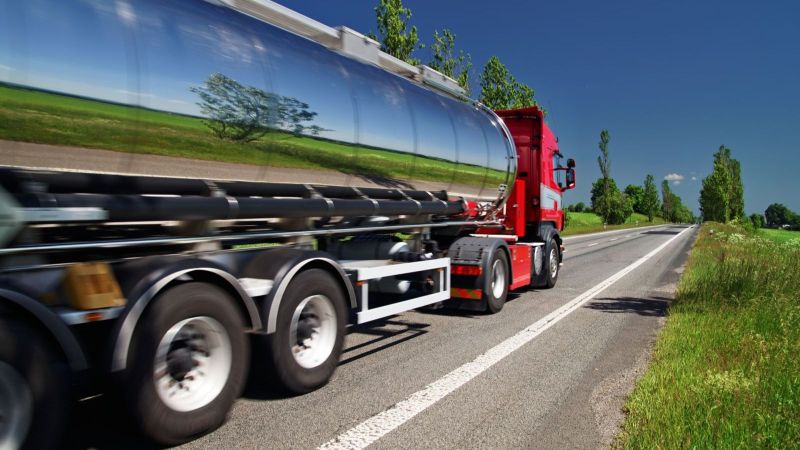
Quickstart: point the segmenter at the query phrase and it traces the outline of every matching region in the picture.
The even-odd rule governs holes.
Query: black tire
[[[4,365],[0,370],[0,377],[7,376],[8,380],[0,380],[1,383],[23,382],[27,388],[26,398],[30,401],[28,405],[31,409],[28,422],[27,434],[22,444],[22,449],[44,449],[57,447],[61,440],[68,411],[71,406],[70,380],[71,374],[68,366],[54,346],[36,327],[26,321],[24,317],[16,315],[6,315],[0,312],[0,365]],[[6,421],[20,413],[19,411],[0,411],[0,420]],[[0,433],[0,448],[14,448],[18,444],[3,442],[4,437]]]
[[[128,363],[121,385],[123,398],[137,427],[148,438],[162,445],[174,445],[185,442],[217,428],[224,422],[230,409],[243,390],[249,363],[249,342],[244,333],[243,319],[231,296],[219,287],[207,283],[191,282],[170,288],[158,296],[147,309],[137,325],[128,358]],[[223,328],[207,335],[227,335],[230,353],[229,371],[222,388],[212,400],[193,409],[180,410],[164,402],[157,391],[154,373],[156,354],[163,337],[174,325],[191,318],[198,320],[214,319],[212,323]],[[188,346],[171,344],[169,354],[183,356]],[[195,354],[190,354],[189,360],[196,364]],[[173,343],[188,342],[175,339]],[[224,361],[214,367],[225,366]],[[226,349],[217,352],[225,353]]]
[[[542,281],[540,287],[548,288],[553,288],[556,284],[559,272],[560,272],[560,254],[557,241],[551,237],[545,246],[545,253],[543,256],[543,266]]]
[[[331,274],[321,269],[309,269],[298,274],[288,285],[278,311],[275,333],[267,336],[271,369],[273,370],[278,382],[291,393],[300,394],[312,391],[324,385],[330,380],[338,364],[342,349],[347,318],[347,305],[344,294],[340,286]],[[294,355],[293,350],[295,343],[292,338],[291,324],[298,306],[305,300],[318,295],[329,299],[333,307],[333,317],[327,317],[335,320],[335,329],[336,333],[330,353],[323,361],[314,367],[304,367],[299,364]]]
[[[483,299],[486,305],[486,312],[493,314],[500,312],[502,310],[507,298],[509,287],[510,272],[508,260],[505,253],[502,249],[498,248],[493,254],[488,266],[488,271],[484,277]],[[502,292],[499,291],[502,286]]]

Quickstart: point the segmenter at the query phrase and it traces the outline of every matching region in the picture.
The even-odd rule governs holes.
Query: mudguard
[[[79,343],[67,325],[51,310],[46,306],[12,287],[8,288],[0,287],[0,302],[10,302],[19,310],[38,323],[59,346],[69,366],[74,373],[88,369],[87,359]]]
[[[209,281],[228,290],[237,301],[242,309],[246,323],[254,331],[262,329],[262,322],[255,302],[241,287],[236,277],[231,274],[222,266],[212,261],[196,258],[177,256],[161,256],[140,259],[115,267],[115,273],[125,296],[128,300],[125,309],[117,321],[112,336],[116,336],[112,350],[110,371],[114,372],[126,369],[129,346],[137,323],[146,308],[157,295],[174,281],[193,280]]]
[[[266,251],[250,260],[243,273],[243,277],[262,278],[273,280],[273,287],[263,300],[260,305],[266,333],[271,334],[275,332],[276,328],[277,315],[281,301],[290,282],[302,270],[312,268],[320,268],[328,271],[339,281],[350,303],[351,308],[355,308],[357,304],[354,290],[349,278],[341,267],[330,254],[320,251],[289,248],[278,248]]]
[[[510,263],[511,259],[511,255],[507,244],[504,240],[496,238],[474,237],[462,237],[454,242],[449,248],[447,256],[451,258],[451,264],[480,265],[482,268],[481,276],[475,277],[469,286],[462,285],[455,280],[453,280],[454,287],[483,290],[486,286],[490,285],[491,267],[489,266],[491,262],[491,257],[498,248],[502,249],[505,253],[508,261],[509,279],[513,279],[513,269]]]

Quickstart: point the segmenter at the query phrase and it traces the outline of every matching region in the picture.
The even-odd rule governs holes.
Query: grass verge
[[[634,390],[626,405],[628,415],[615,446],[622,448],[800,448],[800,292],[800,240],[777,242],[732,226],[708,223],[703,225],[678,289],[676,303],[670,308],[667,322],[656,343],[651,365]]]
[[[657,225],[666,223],[661,217],[655,217],[653,222],[648,222],[646,216],[635,212],[624,224],[603,226],[602,220],[597,214],[589,212],[569,212],[569,224],[561,234],[565,236],[597,232]]]
[[[780,243],[783,242],[787,242],[793,240],[800,240],[800,231],[793,231],[778,229],[772,229],[762,228],[757,232],[763,237]]]

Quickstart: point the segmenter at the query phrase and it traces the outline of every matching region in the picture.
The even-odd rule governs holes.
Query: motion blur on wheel
[[[114,2],[35,0],[22,2],[0,0],[4,26],[0,28],[0,419],[0,449],[61,446],[75,400],[104,395],[120,408],[113,422],[163,446],[187,442],[222,425],[247,382],[294,396],[324,387],[336,374],[348,325],[363,324],[439,303],[492,314],[501,312],[512,290],[555,285],[561,262],[562,194],[575,186],[575,161],[564,161],[557,140],[537,107],[494,112],[469,97],[456,81],[428,67],[409,65],[379,50],[375,42],[347,28],[331,28],[267,1],[139,0]]]

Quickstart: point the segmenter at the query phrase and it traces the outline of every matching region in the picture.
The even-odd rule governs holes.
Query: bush
[[[756,213],[752,214],[751,214],[749,218],[752,225],[755,229],[762,228],[764,227],[765,223],[764,216],[760,214]]]

